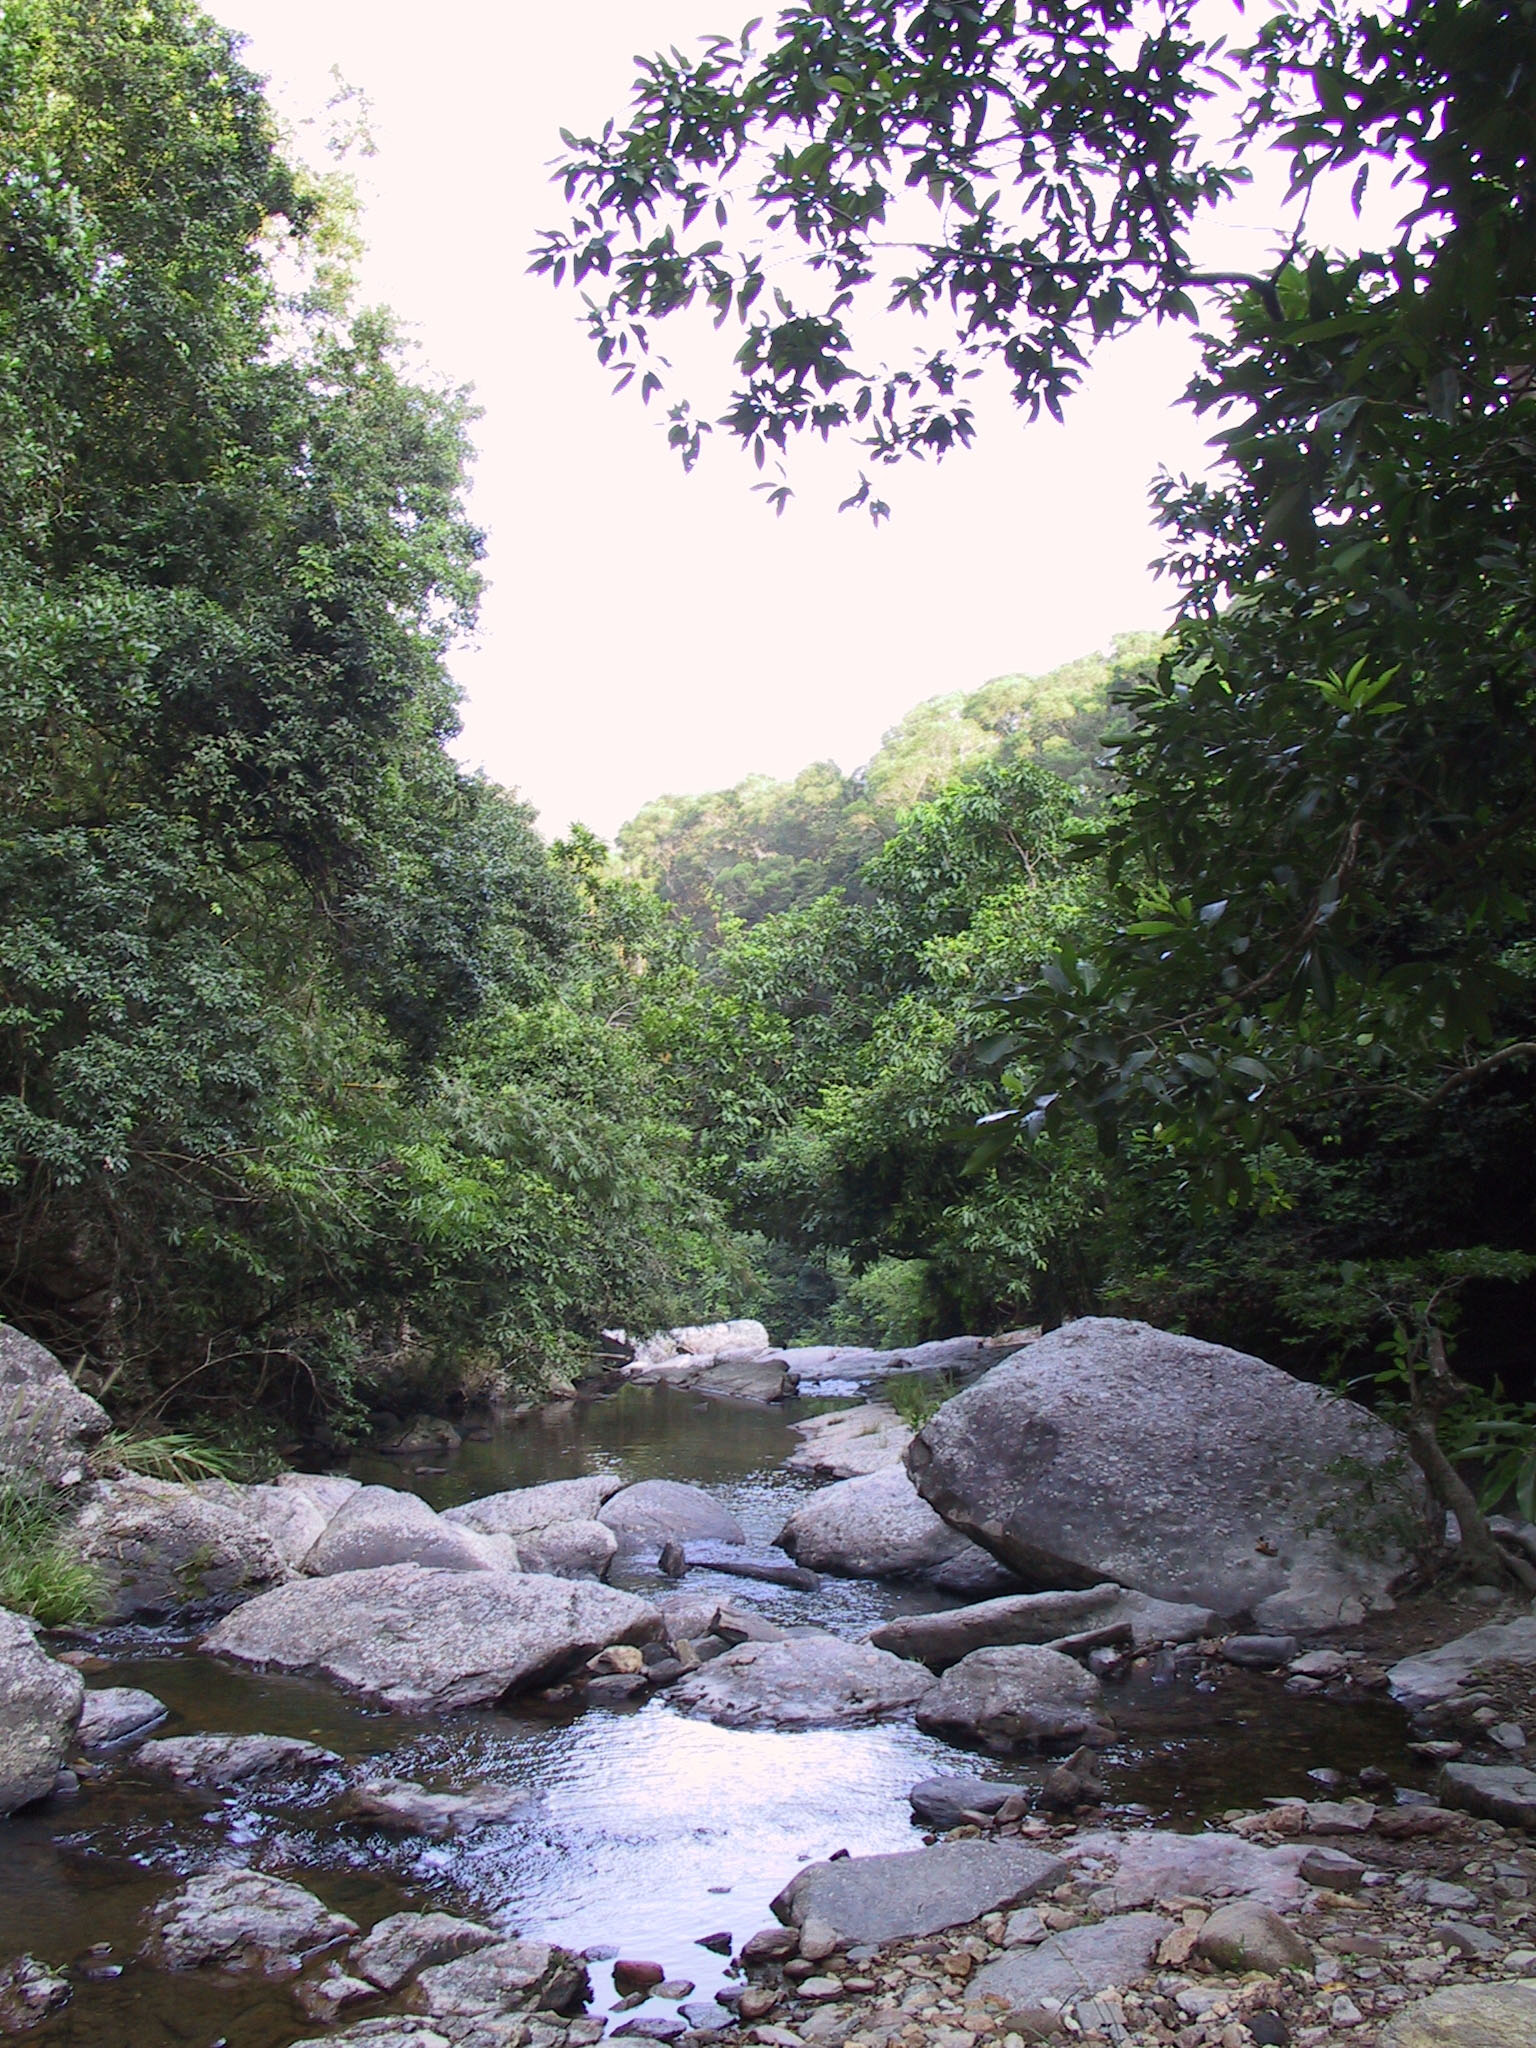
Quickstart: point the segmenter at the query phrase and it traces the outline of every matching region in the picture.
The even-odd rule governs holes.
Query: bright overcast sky
[[[403,316],[433,373],[473,385],[482,408],[473,512],[489,533],[489,587],[478,644],[453,661],[467,696],[461,757],[531,799],[551,833],[578,818],[608,836],[651,795],[726,786],[755,771],[784,776],[825,757],[850,769],[869,757],[884,730],[917,701],[1013,671],[1037,672],[1162,617],[1169,593],[1151,578],[1146,486],[1157,466],[1199,466],[1201,432],[1173,403],[1192,361],[1187,334],[1143,332],[1101,359],[1064,425],[1026,426],[997,409],[979,447],[939,465],[883,473],[896,517],[880,530],[834,506],[854,462],[794,465],[800,496],[780,521],[749,490],[756,476],[721,436],[692,477],[683,476],[654,416],[610,392],[577,323],[579,299],[524,274],[537,229],[562,217],[561,195],[546,181],[561,126],[587,132],[624,106],[633,54],[743,25],[747,0],[588,0],[578,9],[510,5],[504,0],[212,0],[212,12],[248,37],[246,54],[290,120],[318,114],[331,94],[331,66],[371,99],[378,155],[360,167],[366,199],[365,295]]]

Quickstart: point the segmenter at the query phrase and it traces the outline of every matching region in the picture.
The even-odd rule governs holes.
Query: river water
[[[144,1909],[186,1876],[233,1861],[298,1880],[364,1925],[407,1904],[466,1911],[505,1930],[652,1959],[706,1991],[722,1981],[727,1960],[697,1945],[700,1936],[728,1930],[736,1944],[770,1920],[769,1901],[806,1859],[917,1846],[904,1792],[918,1778],[957,1770],[1024,1780],[1042,1766],[970,1757],[900,1721],[859,1731],[727,1731],[673,1712],[662,1695],[637,1708],[543,1715],[514,1707],[425,1721],[363,1709],[321,1684],[242,1672],[197,1654],[195,1639],[171,1630],[120,1628],[94,1636],[87,1684],[139,1684],[165,1700],[171,1719],[155,1733],[256,1732],[305,1736],[359,1763],[446,1789],[476,1777],[526,1784],[540,1796],[522,1816],[450,1845],[388,1835],[338,1816],[343,1775],[230,1796],[171,1790],[134,1771],[131,1756],[71,1797],[0,1825],[0,1960],[24,1947],[51,1965],[75,1964],[74,2000],[31,2038],[62,2048],[282,2048],[319,2030],[296,2011],[288,1985],[156,1972],[134,1963]],[[1317,1787],[1307,1771],[1380,1765],[1417,1784],[1402,1716],[1387,1703],[1292,1698],[1273,1677],[1226,1671],[1214,1686],[1154,1665],[1112,1694],[1120,1741],[1103,1758],[1114,1811],[1190,1827],[1221,1808]],[[367,1481],[413,1487],[439,1509],[491,1491],[590,1472],[683,1479],[708,1488],[738,1515],[754,1544],[768,1544],[813,1481],[785,1470],[795,1412],[704,1401],[670,1389],[627,1386],[607,1398],[560,1403],[456,1451],[441,1472],[414,1472],[394,1460],[359,1456],[350,1469]],[[683,1583],[778,1621],[858,1637],[892,1614],[956,1604],[919,1589],[827,1578],[815,1594],[730,1578],[701,1568]],[[614,1582],[644,1593],[676,1589],[645,1567],[614,1570]],[[608,1971],[594,1963],[595,2012],[612,2002]]]

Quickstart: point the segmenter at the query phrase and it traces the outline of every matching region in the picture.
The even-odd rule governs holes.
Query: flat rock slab
[[[81,1716],[85,1688],[78,1672],[48,1656],[38,1644],[31,1621],[0,1608],[0,1817],[47,1795],[67,1755]]]
[[[614,1532],[620,1554],[631,1555],[659,1550],[667,1542],[686,1544],[693,1539],[745,1543],[745,1532],[737,1518],[703,1489],[670,1480],[645,1480],[620,1490],[601,1506],[596,1517]]]
[[[787,1468],[834,1480],[854,1478],[900,1465],[914,1432],[887,1404],[871,1402],[852,1409],[811,1417],[792,1425],[804,1441],[786,1461]]]
[[[400,1912],[379,1921],[349,1953],[348,1968],[380,1990],[393,1993],[419,1970],[495,1944],[499,1937],[487,1926],[441,1912]]]
[[[383,1827],[440,1838],[469,1833],[476,1828],[525,1815],[537,1801],[537,1794],[525,1786],[486,1782],[470,1785],[455,1793],[435,1792],[416,1782],[397,1778],[377,1778],[361,1781],[347,1794],[346,1809],[350,1815],[379,1822]]]
[[[954,1775],[931,1778],[912,1785],[907,1796],[915,1817],[929,1827],[944,1830],[963,1824],[969,1815],[976,1813],[993,1814],[1009,1797],[1029,1797],[1029,1788],[1023,1785],[988,1780],[972,1776]]]
[[[922,1698],[917,1709],[918,1726],[947,1740],[978,1745],[1000,1755],[1064,1745],[1105,1744],[1114,1738],[1103,1707],[1103,1689],[1098,1679],[1067,1655],[1040,1646],[1014,1645],[977,1650],[950,1667]]]
[[[724,1350],[711,1356],[682,1356],[635,1370],[632,1376],[641,1384],[665,1384],[710,1398],[734,1399],[760,1405],[779,1401],[793,1394],[794,1385],[781,1355],[768,1350]]]
[[[925,1668],[859,1644],[850,1644],[830,1635],[812,1635],[771,1642],[747,1642],[701,1667],[671,1688],[670,1700],[684,1711],[732,1728],[844,1727],[861,1725],[904,1711],[922,1698],[935,1681]]]
[[[102,1483],[82,1510],[68,1537],[70,1547],[97,1575],[111,1620],[234,1604],[291,1577],[291,1569],[264,1528],[219,1500],[204,1497],[193,1487],[136,1477]]]
[[[485,1496],[443,1511],[440,1519],[451,1524],[467,1526],[485,1533],[521,1536],[559,1524],[594,1520],[604,1503],[622,1488],[623,1481],[612,1475],[595,1475],[548,1482]]]
[[[791,1514],[775,1541],[798,1563],[817,1571],[857,1578],[901,1577],[927,1574],[972,1547],[968,1538],[947,1525],[920,1497],[904,1468],[899,1465],[840,1482],[816,1492]]]
[[[1499,1664],[1536,1666],[1536,1613],[1501,1624],[1491,1624],[1472,1631],[1437,1648],[1402,1659],[1389,1670],[1389,1685],[1393,1696],[1412,1712],[1452,1697],[1465,1682],[1475,1679],[1481,1670]]]
[[[920,1431],[907,1453],[908,1466],[928,1503],[1031,1584],[1089,1587],[1109,1578],[1166,1600],[1206,1606],[1223,1616],[1252,1611],[1257,1627],[1277,1631],[1352,1622],[1383,1601],[1408,1562],[1400,1530],[1428,1526],[1428,1495],[1399,1434],[1363,1408],[1235,1351],[1118,1318],[1085,1318],[1052,1332],[951,1400]]]
[[[1436,1792],[1441,1804],[1497,1821],[1506,1826],[1536,1829],[1536,1770],[1515,1764],[1485,1766],[1456,1762],[1443,1765],[1437,1779]]]
[[[341,1757],[331,1750],[295,1738],[265,1735],[236,1736],[202,1735],[151,1740],[140,1745],[135,1758],[136,1766],[184,1784],[221,1789],[263,1778],[296,1775],[341,1764]]]
[[[497,1572],[450,1573],[404,1564],[292,1582],[251,1601],[226,1618],[204,1640],[204,1649],[245,1664],[317,1675],[356,1695],[402,1712],[438,1711],[489,1703],[523,1688],[552,1684],[612,1642],[642,1644],[663,1634],[662,1617],[644,1601],[596,1582]]]
[[[801,1870],[771,1904],[780,1921],[799,1927],[812,1920],[824,1923],[836,1933],[836,1945],[883,1943],[926,1936],[1015,1905],[1070,1875],[1063,1860],[1029,1844],[1011,1842],[960,1841],[909,1852],[814,1863]]]
[[[1150,1975],[1160,1943],[1173,1928],[1173,1922],[1154,1913],[1131,1913],[1071,1929],[1031,1947],[1018,1949],[982,1967],[969,1982],[967,1996],[978,2001],[996,1995],[1019,2007],[1037,2006],[1047,1997],[1064,2003],[1079,1996],[1135,1984]]]
[[[1089,1900],[1098,1911],[1119,1913],[1177,1895],[1212,1898],[1243,1896],[1273,1907],[1295,1906],[1306,1900],[1311,1889],[1298,1873],[1306,1856],[1319,1852],[1299,1842],[1265,1848],[1228,1833],[1181,1834],[1170,1830],[1145,1830],[1120,1834],[1104,1831],[1080,1835],[1067,1848],[1069,1859],[1087,1879],[1099,1881]]]
[[[190,1880],[144,1916],[151,1930],[142,1952],[147,1961],[168,1971],[212,1967],[227,1971],[281,1975],[296,1971],[306,1956],[359,1931],[353,1921],[328,1909],[314,1894],[297,1885],[248,1870],[221,1870]]]
[[[103,1749],[126,1744],[144,1735],[166,1718],[168,1709],[156,1696],[144,1690],[127,1687],[107,1687],[86,1692],[78,1732],[78,1740],[84,1749]]]
[[[302,1559],[301,1569],[308,1575],[323,1577],[409,1562],[450,1572],[481,1571],[491,1567],[483,1539],[473,1531],[450,1525],[415,1494],[380,1486],[364,1486],[343,1504]]]
[[[1211,1610],[1199,1606],[1162,1602],[1108,1582],[1078,1590],[1020,1594],[988,1600],[948,1612],[901,1617],[873,1631],[868,1641],[895,1654],[915,1658],[939,1673],[979,1648],[1020,1644],[1043,1645],[1084,1630],[1129,1622],[1136,1647],[1193,1640],[1209,1632],[1216,1619]]]
[[[541,1941],[505,1940],[422,1970],[410,1995],[410,2003],[431,2017],[453,2020],[536,2010],[569,2011],[583,2002],[591,1987],[583,1960],[566,1950]]]
[[[1528,2048],[1536,2038],[1536,1982],[1524,1981],[1466,1984],[1444,1988],[1398,2011],[1380,2035],[1380,2048]]]
[[[294,2048],[454,2048],[454,2043],[428,2020],[410,2016],[381,2016],[357,2022],[341,2031],[332,2031],[320,2037],[312,2037],[294,2044]]]

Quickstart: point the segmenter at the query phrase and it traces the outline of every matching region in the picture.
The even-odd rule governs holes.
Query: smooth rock
[[[620,1995],[626,1996],[637,1993],[648,1993],[666,1981],[666,1970],[662,1964],[648,1959],[620,1958],[614,1962],[612,1975],[615,1989]]]
[[[419,1496],[383,1486],[364,1486],[344,1503],[303,1558],[301,1569],[310,1577],[324,1577],[403,1564],[415,1564],[449,1572],[476,1572],[490,1569],[487,1554],[475,1533],[446,1523]]]
[[[804,1442],[785,1462],[788,1469],[837,1480],[854,1478],[900,1465],[914,1433],[886,1404],[869,1403],[853,1409],[810,1417],[791,1425]]]
[[[110,1429],[110,1418],[100,1404],[77,1388],[51,1352],[6,1322],[0,1325],[0,1483],[56,1486],[76,1483],[83,1477],[88,1452]]]
[[[1311,1947],[1282,1917],[1255,1899],[1240,1899],[1217,1908],[1201,1927],[1196,1943],[1196,1953],[1219,1968],[1235,1972],[1255,1970],[1273,1974],[1289,1968],[1311,1969],[1313,1958]]]
[[[684,1711],[732,1728],[847,1727],[861,1725],[902,1711],[921,1699],[935,1682],[924,1668],[861,1644],[850,1644],[830,1635],[813,1635],[766,1643],[748,1642],[688,1674],[671,1690],[671,1701]]]
[[[1012,1595],[941,1613],[903,1616],[874,1630],[868,1639],[877,1647],[920,1660],[939,1673],[977,1649],[1022,1644],[1045,1645],[1081,1630],[1129,1622],[1136,1648],[1191,1640],[1206,1634],[1216,1618],[1209,1609],[1154,1600],[1109,1582],[1087,1589]]]
[[[308,1495],[328,1521],[353,1494],[361,1490],[361,1482],[346,1475],[284,1472],[269,1483],[278,1489],[299,1491]]]
[[[815,1919],[833,1929],[838,1945],[874,1945],[926,1936],[1017,1905],[1068,1875],[1062,1860],[1026,1843],[968,1840],[888,1855],[841,1858],[804,1866],[772,1902],[772,1910],[784,1922],[802,1928]]]
[[[1536,1829],[1536,1770],[1517,1764],[1481,1766],[1458,1761],[1442,1765],[1436,1781],[1436,1794],[1442,1804],[1497,1821],[1506,1826]]]
[[[739,1959],[745,1964],[785,1960],[798,1952],[798,1933],[794,1928],[780,1925],[764,1928],[753,1934],[742,1946]]]
[[[950,1401],[921,1430],[907,1452],[907,1464],[928,1504],[1031,1583],[1089,1587],[1109,1578],[1168,1600],[1201,1604],[1224,1616],[1251,1611],[1259,1628],[1277,1631],[1352,1621],[1383,1601],[1409,1560],[1395,1540],[1398,1525],[1427,1526],[1427,1494],[1398,1434],[1364,1409],[1238,1352],[1115,1318],[1084,1318],[1051,1333]],[[1369,1468],[1371,1489],[1350,1474]]]
[[[1274,1669],[1289,1663],[1297,1653],[1297,1642],[1295,1636],[1261,1635],[1233,1635],[1225,1638],[1220,1645],[1220,1652],[1224,1660],[1240,1667],[1254,1669]]]
[[[1315,1845],[1307,1848],[1296,1868],[1298,1876],[1307,1884],[1342,1892],[1353,1892],[1361,1887],[1367,1868],[1360,1860],[1342,1851],[1323,1846]]]
[[[67,1540],[73,1550],[97,1575],[110,1619],[170,1614],[182,1609],[232,1605],[290,1578],[290,1568],[263,1527],[218,1501],[202,1497],[193,1487],[139,1477],[103,1482],[83,1509]]]
[[[962,1824],[973,1813],[993,1814],[1010,1797],[1028,1797],[1028,1788],[1022,1785],[1002,1783],[973,1776],[955,1775],[927,1779],[911,1786],[907,1796],[915,1817],[929,1827],[943,1831]]]
[[[517,1536],[516,1549],[523,1571],[564,1578],[603,1578],[618,1549],[617,1538],[607,1525],[594,1519],[560,1522]]]
[[[702,1489],[670,1480],[648,1480],[623,1488],[602,1505],[596,1517],[614,1532],[621,1555],[658,1551],[664,1543],[710,1540],[734,1544],[745,1543],[745,1532],[736,1517]]]
[[[549,1943],[513,1939],[501,1941],[422,1970],[409,1996],[413,2008],[435,2018],[456,2019],[543,2009],[562,2013],[576,2011],[590,1994],[589,1976],[582,1958]]]
[[[508,1535],[518,1538],[565,1523],[595,1520],[603,1504],[622,1488],[623,1481],[613,1475],[593,1475],[548,1482],[492,1494],[443,1511],[441,1519],[451,1524],[467,1526],[486,1534]]]
[[[348,1966],[377,1989],[390,1993],[397,1990],[418,1970],[494,1944],[499,1937],[487,1926],[442,1912],[399,1912],[380,1920],[350,1952]]]
[[[903,1577],[925,1574],[948,1562],[968,1546],[968,1538],[950,1527],[921,1499],[903,1467],[897,1466],[838,1483],[814,1493],[792,1513],[775,1542],[800,1564],[837,1575],[864,1578]]]
[[[147,1691],[128,1687],[108,1687],[86,1692],[78,1730],[78,1740],[85,1750],[102,1749],[125,1744],[143,1735],[166,1718],[167,1708],[157,1697]]]
[[[256,1779],[310,1772],[342,1763],[338,1753],[296,1738],[257,1734],[248,1736],[203,1735],[166,1738],[144,1742],[136,1752],[135,1766],[189,1785],[221,1789]]]
[[[1081,1834],[1067,1847],[1071,1863],[1086,1876],[1099,1881],[1090,1901],[1101,1912],[1121,1912],[1175,1896],[1213,1897],[1243,1895],[1271,1906],[1296,1906],[1308,1899],[1308,1887],[1298,1873],[1307,1854],[1335,1854],[1288,1842],[1268,1849],[1226,1832],[1184,1833],[1159,1828],[1118,1833],[1105,1830]]]
[[[736,2025],[736,2015],[714,1998],[687,2000],[679,2006],[679,2013],[691,2030],[722,2030]]]
[[[0,2035],[11,2035],[29,2031],[67,2003],[72,1995],[68,1979],[30,1955],[21,1955],[0,1966]]]
[[[282,1974],[298,1970],[303,1957],[358,1931],[355,1922],[328,1909],[314,1894],[297,1885],[249,1870],[229,1869],[190,1879],[144,1915],[151,1931],[142,1953],[148,1962],[170,1971],[214,1966],[225,1971]]]
[[[47,1795],[64,1764],[81,1717],[85,1688],[77,1671],[50,1658],[39,1645],[31,1621],[0,1608],[0,1817]]]
[[[1037,1945],[1020,1947],[983,1966],[970,1981],[967,1995],[978,2001],[995,1996],[1016,2007],[1035,2007],[1047,1998],[1064,2002],[1086,1992],[1121,1988],[1140,1982],[1151,1972],[1158,1947],[1174,1924],[1154,1913],[1131,1913],[1056,1933]]]
[[[1105,1744],[1114,1738],[1103,1709],[1103,1687],[1098,1679],[1060,1652],[1034,1646],[1014,1645],[974,1651],[949,1668],[918,1703],[918,1726],[947,1740],[980,1745],[1000,1755],[1058,1745]]]
[[[346,1810],[350,1816],[376,1821],[386,1828],[440,1838],[468,1833],[481,1826],[502,1822],[525,1814],[538,1795],[525,1786],[488,1782],[470,1784],[456,1792],[433,1792],[416,1781],[382,1776],[359,1781],[346,1795]]]
[[[1397,2012],[1382,2031],[1379,2048],[1528,2048],[1536,2038],[1536,1982],[1515,1982],[1462,1984],[1439,1990]]]
[[[995,1558],[975,1544],[967,1541],[958,1552],[924,1575],[934,1588],[973,1600],[980,1600],[1024,1591],[1018,1578]]]
[[[1469,1632],[1437,1648],[1402,1659],[1391,1667],[1388,1676],[1391,1695],[1412,1712],[1454,1697],[1463,1684],[1476,1679],[1483,1670],[1501,1665],[1536,1666],[1536,1613],[1501,1624],[1492,1624]]]
[[[268,1483],[230,1488],[224,1503],[262,1528],[289,1567],[297,1569],[325,1531],[330,1519],[345,1501],[338,1501],[335,1507],[325,1507],[314,1490]]]
[[[513,1692],[555,1683],[611,1641],[646,1642],[662,1634],[661,1615],[636,1597],[593,1582],[494,1572],[440,1572],[407,1564],[290,1582],[236,1610],[204,1639],[204,1649],[242,1663],[316,1675],[372,1702],[404,1712],[440,1711],[491,1702]]]

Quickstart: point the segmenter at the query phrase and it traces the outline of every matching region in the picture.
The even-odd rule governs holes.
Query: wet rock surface
[[[951,1741],[980,1746],[1000,1755],[1113,1740],[1100,1680],[1069,1657],[1044,1647],[1016,1645],[974,1651],[950,1667],[921,1699],[917,1711],[918,1725]]]
[[[925,1669],[863,1645],[848,1644],[833,1636],[814,1635],[767,1643],[745,1643],[690,1674],[672,1689],[672,1702],[685,1712],[701,1715],[725,1727],[825,1728],[854,1726],[904,1711],[923,1697],[934,1682]]]
[[[139,1745],[135,1757],[135,1767],[186,1785],[223,1789],[258,1779],[295,1776],[338,1765],[342,1759],[333,1751],[297,1738],[265,1735],[239,1736],[204,1735],[154,1739]]]
[[[440,1838],[470,1833],[473,1829],[515,1817],[536,1803],[537,1794],[524,1786],[486,1783],[468,1785],[453,1791],[432,1791],[418,1782],[394,1777],[366,1777],[349,1790],[346,1801],[347,1816],[375,1821],[388,1828]]]
[[[87,1692],[83,1703],[77,1738],[82,1748],[89,1750],[117,1747],[141,1738],[166,1718],[167,1708],[154,1694],[139,1688],[123,1687],[107,1687]]]
[[[38,1642],[31,1622],[0,1608],[0,1817],[47,1795],[63,1765],[81,1715],[85,1687],[77,1672],[49,1657]]]
[[[285,1974],[296,1970],[305,1956],[358,1932],[355,1922],[329,1909],[305,1887],[248,1870],[221,1870],[188,1881],[147,1915],[149,1934],[142,1954],[154,1966],[168,1970],[215,1968],[226,1971]]]

